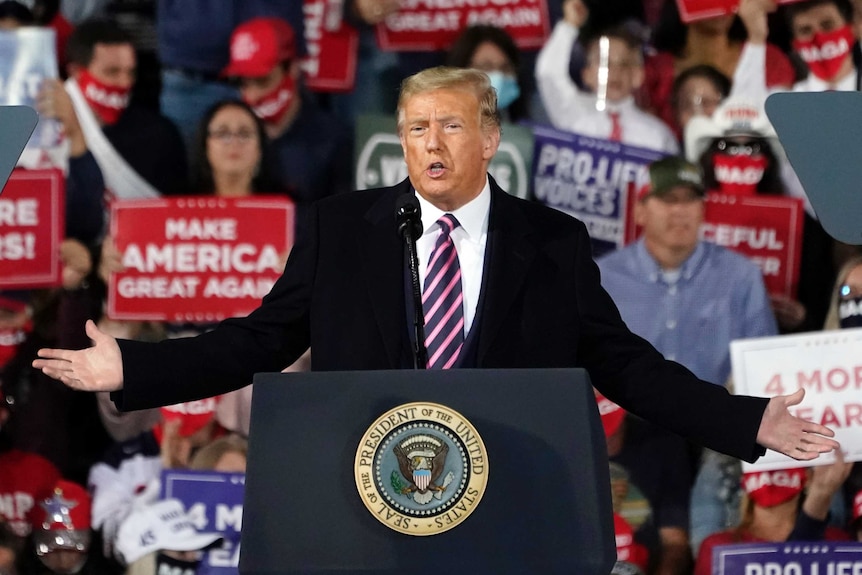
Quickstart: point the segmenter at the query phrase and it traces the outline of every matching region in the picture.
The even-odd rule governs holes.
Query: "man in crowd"
[[[854,63],[852,49],[855,39],[852,24],[852,7],[848,0],[808,0],[783,7],[792,37],[793,50],[808,66],[808,75],[793,86],[793,92],[815,92],[831,90],[852,91],[859,89],[857,68]],[[777,8],[774,0],[743,0],[740,4],[739,15],[745,26],[748,36],[733,78],[732,95],[748,96],[760,101],[766,98],[768,92],[766,86],[766,42],[769,32],[767,15]]]
[[[208,0],[155,0],[155,11],[159,60],[161,65],[161,83],[160,106],[162,113],[175,123],[183,137],[187,150],[192,150],[198,125],[206,110],[217,102],[238,97],[237,89],[219,75],[228,60],[228,47],[231,34],[239,24],[253,18],[265,16],[278,17],[287,21],[297,34],[297,43],[303,56],[305,47],[303,3],[280,0],[222,0],[215,2]]]
[[[699,227],[703,223],[705,207],[702,174],[697,166],[677,157],[667,157],[649,165],[649,183],[641,188],[634,210],[635,221],[644,231],[638,242],[598,259],[603,286],[610,294],[630,329],[653,344],[665,357],[683,364],[700,378],[723,386],[730,374],[729,342],[735,339],[776,335],[777,329],[760,270],[753,262],[734,252],[699,239]]]
[[[80,24],[70,37],[67,49],[69,79],[64,84],[58,81],[45,82],[38,101],[39,112],[60,121],[70,146],[70,170],[84,174],[80,179],[101,197],[105,187],[116,198],[136,198],[157,197],[161,194],[181,194],[187,192],[187,165],[185,153],[178,131],[169,120],[144,108],[127,106],[134,85],[136,65],[135,49],[129,36],[115,25],[106,21],[93,20]]]
[[[560,212],[509,196],[486,173],[500,143],[500,127],[495,95],[486,75],[476,70],[440,67],[426,70],[404,81],[398,107],[398,129],[410,177],[394,187],[330,197],[312,206],[307,229],[293,248],[285,272],[258,309],[245,318],[230,319],[201,336],[153,343],[115,340],[87,321],[86,330],[95,345],[83,351],[42,349],[32,365],[75,389],[116,392],[115,401],[122,409],[136,409],[221,394],[261,371],[279,371],[311,347],[313,370],[408,369],[414,365],[411,350],[404,246],[394,216],[397,198],[414,196],[420,207],[424,232],[417,243],[421,278],[431,280],[424,289],[427,345],[430,367],[509,368],[584,367],[601,393],[627,410],[707,446],[752,461],[767,447],[806,461],[838,447],[829,428],[793,417],[787,408],[801,401],[805,391],[769,399],[730,395],[723,387],[699,380],[681,365],[666,360],[648,343],[628,330],[607,293],[602,289],[584,224]]]
[[[640,109],[633,97],[645,80],[641,38],[623,25],[618,25],[584,37],[579,37],[589,15],[584,0],[565,0],[563,7],[564,17],[555,25],[554,30],[539,54],[535,70],[538,89],[551,121],[556,128],[595,138],[606,139],[644,148],[675,154],[679,151],[677,140],[670,128],[660,119]],[[582,72],[583,83],[590,89],[589,93],[579,89],[568,73],[573,48],[579,39],[586,55],[586,63]],[[602,81],[600,40],[603,36],[608,39],[605,77]]]
[[[238,26],[231,37],[230,63],[223,71],[223,75],[238,81],[242,99],[251,106],[264,123],[266,132],[270,140],[274,164],[270,171],[276,178],[280,188],[287,192],[303,208],[313,201],[338,192],[349,191],[352,159],[352,135],[348,129],[317,106],[303,91],[300,62],[293,28],[283,19],[269,17],[252,19]]]
[[[650,164],[648,183],[640,188],[634,214],[635,222],[643,228],[642,238],[629,246],[599,259],[603,286],[611,295],[630,329],[650,342],[667,358],[678,362],[706,381],[724,385],[730,375],[730,342],[735,339],[776,335],[777,327],[759,268],[743,256],[699,239],[699,229],[704,217],[704,186],[701,171],[697,166],[677,157],[668,157]],[[718,501],[716,496],[724,474],[724,460],[714,453],[707,452],[698,474],[692,501],[691,539],[695,550],[703,538],[735,519],[737,478],[733,477],[728,501]],[[695,448],[690,467],[696,467],[701,455]]]

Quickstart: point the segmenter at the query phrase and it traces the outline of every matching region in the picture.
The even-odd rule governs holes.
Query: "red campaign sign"
[[[209,322],[246,315],[258,306],[262,297],[268,293],[283,270],[284,260],[293,243],[294,204],[286,198],[262,197],[247,198],[175,197],[151,200],[130,200],[113,202],[111,209],[111,234],[122,257],[124,271],[111,274],[108,297],[108,315],[114,319]]]
[[[549,34],[550,26],[546,0],[472,0],[468,2],[461,0],[402,0],[399,11],[387,17],[384,22],[376,26],[378,44],[381,49],[389,51],[427,51],[448,50],[458,35],[465,27],[480,24],[492,25],[505,29],[513,38],[517,46],[522,49],[536,49],[542,47]]]
[[[36,288],[57,286],[61,284],[62,266],[60,259],[60,246],[65,234],[65,183],[62,171],[55,169],[27,170],[18,168],[14,170],[0,196],[0,288]]]
[[[791,298],[796,298],[801,252],[804,214],[803,201],[797,198],[716,193],[709,193],[706,198],[705,221],[701,229],[703,239],[732,249],[752,259],[762,270],[767,291],[772,294],[781,294]]]
[[[676,0],[681,19],[686,24],[697,20],[701,20],[728,14],[735,14],[739,6],[739,0]],[[788,4],[800,1],[801,0],[777,0],[777,4]]]
[[[738,195],[723,193],[710,193],[706,195],[704,221],[700,231],[702,239],[731,249],[748,257],[762,269],[766,290],[772,294],[779,294],[796,298],[801,253],[804,213],[802,199],[779,196]],[[641,236],[642,230],[633,220],[635,194],[629,191],[625,241],[627,245]]]
[[[352,90],[354,86],[358,54],[359,31],[344,22],[338,10],[333,5],[331,0],[305,0],[303,5],[307,54],[302,64],[306,79],[306,84],[311,90],[319,92],[344,92]]]

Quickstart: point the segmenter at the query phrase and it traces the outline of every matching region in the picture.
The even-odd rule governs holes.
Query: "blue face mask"
[[[504,109],[511,105],[520,95],[520,89],[515,77],[503,73],[499,71],[493,71],[487,73],[492,85],[495,89],[497,94],[497,105],[500,110]]]

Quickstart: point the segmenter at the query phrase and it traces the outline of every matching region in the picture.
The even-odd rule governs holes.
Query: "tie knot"
[[[453,214],[445,214],[436,222],[440,225],[443,235],[449,235],[451,231],[460,226],[460,224]]]

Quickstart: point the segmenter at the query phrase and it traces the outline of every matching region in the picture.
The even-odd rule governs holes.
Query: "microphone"
[[[427,352],[425,344],[424,318],[419,273],[419,266],[416,245],[416,239],[422,234],[421,209],[418,200],[413,193],[405,193],[397,197],[395,215],[399,235],[404,239],[407,251],[407,256],[411,279],[413,305],[414,309],[414,324],[413,328],[414,340],[414,369],[425,369],[427,364]]]
[[[411,238],[415,241],[423,232],[423,226],[421,220],[421,210],[418,199],[411,192],[397,197],[396,202],[396,210],[395,214],[399,235],[407,241]]]

